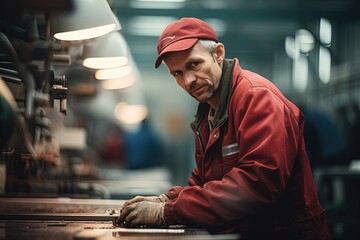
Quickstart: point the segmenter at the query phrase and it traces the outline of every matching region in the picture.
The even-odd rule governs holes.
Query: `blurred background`
[[[227,58],[238,58],[242,67],[258,73],[272,81],[286,96],[303,110],[306,122],[305,137],[308,151],[321,202],[328,212],[329,220],[335,239],[354,239],[359,236],[360,216],[360,145],[360,15],[360,3],[355,0],[140,0],[64,0],[60,1],[19,0],[2,2],[0,13],[0,113],[1,181],[0,192],[3,196],[28,197],[59,197],[126,199],[136,195],[160,194],[173,185],[185,185],[194,165],[193,152],[193,134],[189,126],[198,104],[180,88],[168,73],[166,67],[154,68],[157,38],[166,25],[182,17],[197,17],[207,22],[214,28],[225,47]],[[97,30],[88,33],[85,29]]]

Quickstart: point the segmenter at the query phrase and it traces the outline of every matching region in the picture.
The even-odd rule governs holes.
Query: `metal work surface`
[[[207,231],[198,229],[190,229],[184,226],[171,226],[168,228],[126,228],[122,226],[117,226],[114,224],[116,219],[119,215],[119,209],[125,201],[119,200],[85,199],[51,198],[46,199],[40,198],[0,198],[0,239],[12,240],[13,239],[20,239],[24,240],[31,239],[59,239],[63,240],[74,239],[97,239],[101,240],[114,239],[183,239],[215,239],[219,240],[223,239],[240,239],[238,235],[210,235]]]
[[[151,239],[215,239],[205,231],[192,229],[188,229],[180,227],[176,227],[164,229],[155,229],[145,228],[131,229],[114,226],[111,221],[44,221],[4,220],[0,220],[0,239],[12,240],[13,239],[59,239],[63,240],[72,239]]]

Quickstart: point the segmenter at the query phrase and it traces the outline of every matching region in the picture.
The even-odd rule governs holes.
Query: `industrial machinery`
[[[69,0],[59,1],[4,1],[0,14],[0,158],[0,239],[112,239],[116,238],[127,239],[166,239],[196,235],[205,239],[211,235],[201,230],[191,230],[181,226],[176,226],[165,229],[128,229],[114,224],[124,200],[112,199],[117,194],[117,198],[127,198],[139,193],[132,180],[117,171],[120,176],[116,181],[109,176],[109,172],[94,174],[89,168],[84,175],[79,174],[79,167],[74,167],[76,161],[82,161],[77,158],[64,162],[61,158],[62,154],[58,140],[54,137],[52,120],[66,116],[67,112],[68,85],[66,75],[59,74],[54,67],[58,61],[70,67],[72,59],[68,44],[53,39],[50,28],[50,13],[61,11],[72,11],[74,2]],[[135,184],[142,185],[142,193],[154,194],[168,187],[167,182],[160,180],[154,184],[162,189],[150,193],[152,188],[146,185],[145,181]]]

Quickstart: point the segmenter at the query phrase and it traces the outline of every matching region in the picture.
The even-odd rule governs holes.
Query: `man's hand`
[[[169,198],[164,194],[162,194],[158,196],[137,196],[125,202],[120,211],[129,205],[133,204],[134,203],[145,201],[157,203],[166,202]]]
[[[144,226],[159,227],[167,225],[164,219],[164,210],[165,202],[140,201],[141,202],[136,202],[128,205],[124,207],[120,210],[120,216],[117,220],[117,224],[123,224],[128,227]]]

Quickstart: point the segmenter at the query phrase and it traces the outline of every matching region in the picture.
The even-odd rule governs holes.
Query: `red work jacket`
[[[252,72],[241,69],[237,59],[230,60],[226,59],[224,63],[222,76],[220,84],[220,104],[214,118],[214,129],[210,133],[208,119],[209,105],[205,103],[200,103],[195,118],[191,126],[195,134],[196,152],[195,150],[196,166],[188,180],[189,186],[175,186],[166,193],[170,200],[166,203],[164,213],[165,221],[169,224],[182,224],[205,228],[212,233],[240,233],[244,239],[294,239],[330,239],[325,217],[325,213],[318,200],[310,166],[305,150],[303,135],[304,121],[302,114],[298,108],[292,103],[268,80]]]

